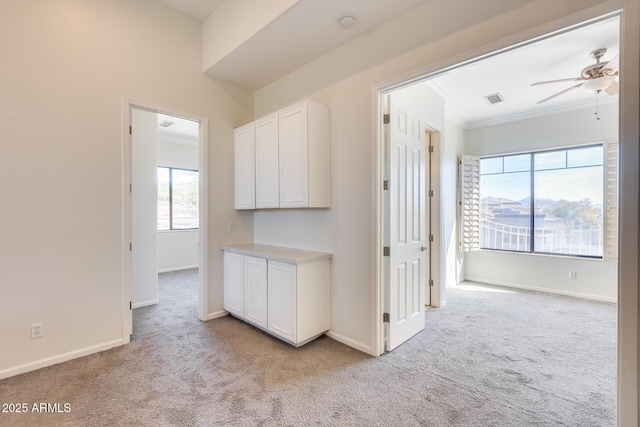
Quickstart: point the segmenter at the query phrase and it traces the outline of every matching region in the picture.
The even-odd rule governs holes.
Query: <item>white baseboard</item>
[[[158,273],[164,273],[178,271],[193,269],[195,269],[199,268],[199,265],[195,265],[185,266],[175,267],[164,269],[160,269],[159,268]]]
[[[218,318],[223,317],[229,314],[226,310],[221,310],[216,312],[210,313],[208,314],[205,319],[202,320],[206,321],[211,320]]]
[[[68,361],[74,359],[110,349],[124,344],[122,339],[118,339],[112,341],[61,354],[59,355],[47,358],[5,369],[0,370],[0,380],[17,375]]]
[[[325,332],[325,335],[341,343],[367,354],[372,355],[372,349],[370,345],[364,344],[332,331]]]
[[[464,281],[468,281],[493,285],[536,291],[581,298],[606,302],[617,303],[617,298],[578,292],[574,292],[555,289],[525,285],[516,283],[504,282],[473,277],[465,277]]]
[[[151,300],[135,303],[132,304],[132,309],[134,309],[146,306],[157,304],[159,303],[159,299],[155,299]]]

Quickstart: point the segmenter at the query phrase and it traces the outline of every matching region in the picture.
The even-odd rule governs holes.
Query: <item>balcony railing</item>
[[[535,245],[534,252],[599,257],[603,256],[603,228],[591,228],[583,225],[573,226],[566,225],[555,228],[535,228]],[[515,226],[493,222],[486,218],[480,220],[481,248],[512,251],[529,252],[531,235],[530,227]]]

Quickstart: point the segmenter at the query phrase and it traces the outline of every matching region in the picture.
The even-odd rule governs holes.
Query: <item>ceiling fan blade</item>
[[[617,72],[619,68],[619,57],[617,54],[614,58],[601,68],[601,70],[612,70],[606,74],[610,75],[613,74]]]
[[[582,77],[578,77],[574,78],[570,78],[547,81],[544,81],[538,82],[531,84],[531,86],[535,86],[544,84],[562,82],[573,81],[577,81],[586,80]]]
[[[614,80],[604,91],[609,95],[617,95],[619,92],[619,84],[618,82]]]
[[[536,103],[540,104],[548,101],[568,92],[579,87],[583,85],[585,83],[580,83],[576,85],[568,88],[542,100]]]

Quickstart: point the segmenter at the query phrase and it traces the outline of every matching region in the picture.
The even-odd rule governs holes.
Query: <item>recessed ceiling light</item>
[[[505,101],[503,97],[500,93],[497,93],[493,94],[484,96],[487,101],[491,104],[495,104],[500,103]]]
[[[352,28],[355,24],[356,21],[354,17],[350,16],[345,16],[341,18],[340,18],[338,22],[343,28],[347,29]]]
[[[158,126],[167,127],[168,127],[174,124],[174,122],[168,120],[164,120],[158,124],[160,125]]]

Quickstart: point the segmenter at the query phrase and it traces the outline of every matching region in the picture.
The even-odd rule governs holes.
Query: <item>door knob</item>
[[[427,249],[427,247],[423,245],[422,245],[420,249],[422,251],[426,251]]]

